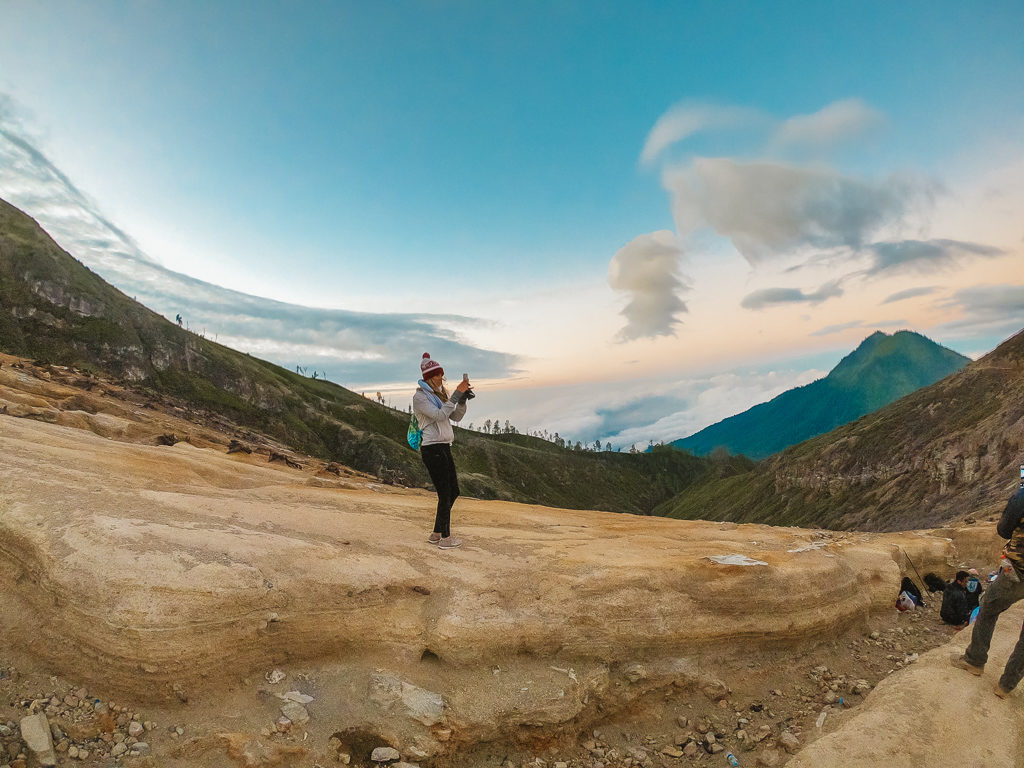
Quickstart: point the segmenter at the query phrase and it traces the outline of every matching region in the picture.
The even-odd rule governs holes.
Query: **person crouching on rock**
[[[435,524],[428,541],[442,549],[456,548],[462,545],[462,540],[451,536],[450,527],[450,515],[453,504],[460,493],[451,447],[455,435],[451,421],[460,421],[465,414],[470,384],[465,376],[450,396],[444,385],[444,371],[441,365],[424,352],[421,363],[421,379],[413,400],[413,408],[422,432],[421,455],[438,496]]]
[[[1024,487],[1011,497],[997,525],[997,533],[1008,540],[1004,548],[1003,563],[995,580],[981,597],[979,614],[974,624],[971,641],[963,655],[954,654],[952,658],[953,665],[980,677],[987,661],[992,636],[999,616],[1011,606],[1024,598],[1024,500]],[[995,695],[1005,699],[1024,677],[1024,639],[1017,642],[994,689]]]
[[[945,586],[940,612],[940,616],[944,623],[961,628],[968,624],[972,608],[969,605],[966,588],[969,575],[966,571],[961,570],[956,573],[954,580]]]

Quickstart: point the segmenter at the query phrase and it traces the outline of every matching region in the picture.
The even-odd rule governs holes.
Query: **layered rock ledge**
[[[0,498],[0,588],[8,597],[2,610],[4,636],[87,683],[101,670],[106,684],[141,697],[156,696],[230,671],[234,675],[284,662],[380,657],[413,662],[427,657],[453,665],[485,665],[518,656],[613,664],[641,659],[672,659],[707,652],[728,656],[758,646],[813,641],[891,606],[907,555],[921,571],[952,563],[956,549],[945,533],[893,535],[837,534],[759,526],[688,522],[460,499],[454,512],[455,528],[467,541],[462,550],[440,551],[425,542],[434,517],[432,495],[374,485],[353,489],[326,477],[183,443],[170,447],[129,444],[54,424],[0,417],[3,494]]]

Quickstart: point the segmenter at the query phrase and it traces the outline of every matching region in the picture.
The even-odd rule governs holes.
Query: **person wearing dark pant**
[[[453,504],[460,493],[456,471],[450,445],[442,443],[422,446],[421,451],[422,458],[438,496],[437,508],[433,532],[443,538],[450,538],[450,515]]]
[[[467,401],[473,397],[468,378],[464,373],[463,379],[450,395],[444,385],[444,372],[442,366],[424,353],[420,366],[422,377],[413,398],[413,412],[422,431],[420,450],[422,458],[437,492],[438,498],[434,529],[427,540],[443,549],[460,547],[463,541],[450,535],[450,518],[452,506],[460,493],[451,447],[454,437],[453,421],[460,421],[466,413]]]
[[[1024,487],[1011,497],[997,526],[997,533],[1008,541],[1004,548],[1004,560],[996,579],[981,598],[979,613],[974,625],[971,642],[963,655],[954,654],[952,661],[955,666],[980,676],[987,661],[992,635],[999,616],[1011,606],[1024,598],[1024,583],[1021,579],[1024,572]],[[994,689],[997,696],[1004,698],[1011,693],[1024,676],[1024,626],[1021,635]]]

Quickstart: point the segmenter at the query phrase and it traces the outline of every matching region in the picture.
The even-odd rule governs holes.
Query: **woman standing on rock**
[[[466,411],[466,401],[472,396],[468,379],[465,375],[454,392],[449,395],[443,383],[444,373],[441,365],[424,352],[421,363],[421,379],[413,400],[413,410],[422,431],[421,455],[438,495],[437,509],[434,527],[428,541],[442,549],[456,548],[462,545],[462,540],[451,536],[450,527],[450,513],[455,500],[460,494],[451,448],[455,436],[451,421],[461,421]]]

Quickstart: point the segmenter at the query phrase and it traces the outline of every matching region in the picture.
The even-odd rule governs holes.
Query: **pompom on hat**
[[[443,375],[444,371],[441,365],[430,357],[429,353],[423,353],[420,366],[422,378],[426,380],[438,375]]]

